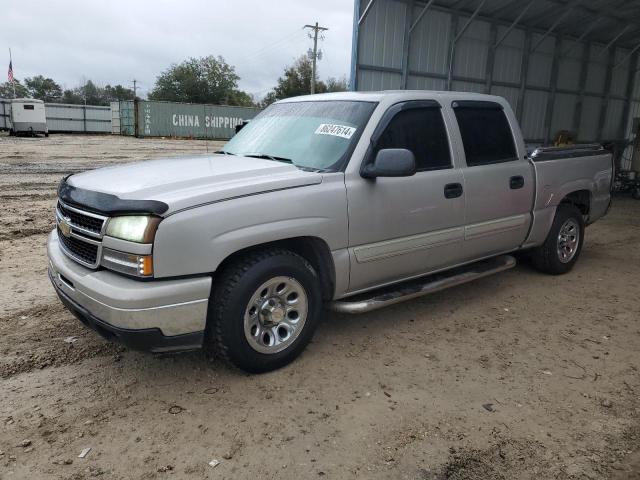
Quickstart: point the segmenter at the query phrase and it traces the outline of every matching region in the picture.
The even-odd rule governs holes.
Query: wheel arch
[[[332,299],[334,295],[336,282],[335,264],[329,246],[322,238],[310,236],[301,236],[282,239],[254,245],[240,249],[228,255],[219,265],[217,271],[222,271],[229,264],[246,254],[260,250],[264,250],[274,248],[281,248],[289,250],[299,255],[309,262],[317,273],[321,284],[323,300],[327,301]],[[214,272],[214,282],[216,275]]]
[[[587,219],[591,211],[592,197],[592,192],[587,189],[582,189],[578,190],[575,190],[565,195],[558,204],[567,204],[575,206],[583,215]]]

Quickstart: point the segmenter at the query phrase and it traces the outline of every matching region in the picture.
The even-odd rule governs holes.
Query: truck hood
[[[67,184],[78,189],[109,194],[123,200],[149,200],[163,202],[169,207],[164,216],[183,209],[214,202],[272,191],[318,184],[322,182],[322,175],[318,173],[303,171],[292,165],[275,161],[217,154],[212,156],[203,156],[163,159],[134,163],[120,166],[108,167],[76,174],[68,178]]]

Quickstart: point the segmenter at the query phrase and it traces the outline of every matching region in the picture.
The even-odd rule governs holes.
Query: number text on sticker
[[[347,139],[350,139],[356,131],[356,128],[341,125],[329,124],[322,124],[316,129],[315,134],[318,135],[328,135],[335,136]]]

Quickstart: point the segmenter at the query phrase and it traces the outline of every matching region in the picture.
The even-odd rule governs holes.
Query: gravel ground
[[[111,345],[80,325],[58,302],[46,276],[45,238],[52,225],[56,184],[63,174],[116,163],[162,156],[204,154],[219,147],[213,142],[137,139],[106,136],[51,136],[48,140],[0,137],[0,282],[0,479],[169,478],[251,479],[350,478],[439,480],[548,479],[640,479],[640,352],[640,288],[640,202],[617,198],[609,216],[588,229],[585,247],[576,268],[568,275],[553,278],[534,272],[525,262],[508,272],[367,315],[351,317],[327,312],[312,344],[296,363],[276,372],[253,377],[212,361],[197,353],[174,356],[152,356]],[[92,448],[85,458],[77,458],[85,448]]]

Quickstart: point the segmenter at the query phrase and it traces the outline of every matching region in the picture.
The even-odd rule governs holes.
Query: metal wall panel
[[[111,116],[111,134],[121,134],[120,109],[120,102],[110,102]]]
[[[617,65],[624,60],[624,62],[618,68],[614,68],[612,75],[610,93],[617,95],[624,96],[626,92],[628,80],[630,64],[630,58],[624,58],[628,56],[629,51],[624,49],[617,49],[615,55],[615,65]]]
[[[561,52],[565,52],[569,51],[568,55],[564,56],[558,65],[558,77],[557,84],[558,88],[569,90],[577,90],[579,86],[583,54],[585,47],[582,43],[575,46],[574,42],[564,39],[561,45]]]
[[[235,127],[245,120],[253,118],[261,111],[257,108],[211,105],[148,101],[138,101],[137,106],[137,132],[139,136],[161,136],[199,138],[224,139],[231,138],[235,133]]]
[[[602,134],[603,140],[612,139],[616,139],[618,136],[623,114],[625,101],[610,99],[607,106],[604,128]]]
[[[485,88],[484,84],[474,83],[476,82],[453,81],[452,90],[457,91],[462,91],[478,93],[484,93]]]
[[[593,45],[591,51],[590,59],[588,65],[585,89],[587,92],[594,93],[603,93],[604,91],[607,68],[608,54],[602,52],[604,47]]]
[[[106,106],[77,105],[69,104],[61,104],[45,103],[45,109],[47,120],[47,127],[50,132],[91,133],[110,133],[111,129],[111,112],[110,107]]]
[[[573,121],[576,105],[578,100],[578,96],[573,94],[557,94],[555,98],[555,102],[551,124],[552,135],[562,130],[572,131]]]
[[[100,106],[50,103],[45,103],[45,111],[47,127],[49,132],[73,133],[107,133],[111,132],[111,108],[107,106]],[[9,119],[10,99],[0,101],[0,129],[9,128]]]
[[[518,109],[518,103],[520,90],[516,88],[506,87],[502,86],[494,85],[491,90],[491,94],[503,97],[508,101],[513,111],[516,112]]]
[[[548,92],[540,91],[528,90],[525,95],[521,125],[524,137],[529,140],[540,140],[545,139],[546,135],[545,122],[546,107],[548,98]]]
[[[519,83],[520,81],[522,60],[525,36],[525,32],[514,28],[504,40],[500,46],[496,49],[493,73],[493,80],[500,82],[508,82]],[[501,39],[506,31],[507,27],[499,26],[498,29],[497,37]]]
[[[448,66],[450,38],[450,31],[451,15],[440,11],[434,11],[422,18],[412,33],[409,51],[409,64],[412,72],[446,74],[448,70]],[[415,6],[413,20],[415,22],[423,7]]]
[[[549,87],[550,83],[555,39],[554,37],[547,37],[534,52],[530,54],[527,81],[527,85],[542,87]],[[536,45],[540,40],[542,36],[538,34],[532,35],[532,45]]]
[[[578,131],[578,140],[584,142],[596,141],[598,137],[599,120],[601,107],[603,100],[598,97],[586,96],[583,101],[582,114]]]
[[[407,88],[414,90],[432,90],[441,91],[446,89],[446,80],[427,77],[413,76],[409,74]]]
[[[406,3],[394,0],[375,1],[367,15],[367,20],[361,27],[359,35],[360,39],[360,45],[367,47],[360,49],[360,64],[396,68],[402,68],[402,50],[405,26],[406,8]],[[363,1],[361,7],[363,11],[368,2]]]
[[[454,65],[453,74],[461,77],[483,79],[486,75],[486,66],[489,48],[490,24],[486,22],[478,21],[471,23],[459,40],[456,45],[456,53],[454,59]],[[467,23],[469,19],[465,17],[460,17],[458,24],[458,34]]]
[[[361,69],[358,74],[358,87],[360,91],[394,90],[401,88],[401,82],[402,78],[400,73],[396,73],[376,71]]]
[[[9,100],[0,99],[0,130],[9,129]]]

